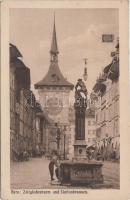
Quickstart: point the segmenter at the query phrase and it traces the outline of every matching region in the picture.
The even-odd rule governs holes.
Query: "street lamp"
[[[66,130],[66,125],[64,125],[64,130],[63,128],[64,134],[64,161],[66,158],[66,146],[65,148],[66,142],[66,132],[65,134]]]
[[[56,129],[57,127],[56,134],[58,135],[56,135],[57,149],[59,155],[60,140],[62,138],[60,137],[61,133],[60,128],[59,128],[57,123],[55,123]]]
[[[87,69],[86,64],[87,66],[87,60],[89,59],[85,58],[84,59],[85,63],[84,74],[83,75],[84,81],[87,81],[87,77],[88,77],[87,73]]]

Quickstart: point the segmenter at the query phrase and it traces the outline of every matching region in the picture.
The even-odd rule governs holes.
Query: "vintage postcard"
[[[117,199],[126,200],[129,198],[130,174],[129,143],[130,139],[128,133],[129,93],[128,84],[128,1],[123,0],[121,1],[116,0],[106,1],[102,0],[84,1],[18,1],[10,1],[6,0],[1,2],[1,93],[2,128],[1,133],[1,157],[2,161],[1,168],[1,199],[52,199],[94,199],[92,200]]]

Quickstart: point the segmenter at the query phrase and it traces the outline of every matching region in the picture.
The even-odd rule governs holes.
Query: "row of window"
[[[95,125],[95,120],[88,120],[88,126]]]
[[[51,87],[50,86],[46,86],[46,90],[51,90],[56,91],[54,90],[60,91],[58,90],[62,91],[60,90],[66,90],[66,87],[59,87],[55,86]]]
[[[88,138],[88,142],[93,143],[97,142],[96,141],[96,138]]]
[[[96,103],[96,108],[100,108],[102,104],[105,100],[110,103],[111,101],[112,103],[112,101],[115,97],[119,95],[119,87],[118,83],[113,83],[110,88],[103,97],[99,97],[97,102]]]
[[[96,133],[97,137],[103,138],[107,135],[108,136],[114,137],[119,135],[119,119],[115,119],[117,120],[112,120],[111,122],[107,122],[106,125],[102,126],[100,130],[96,130],[98,131]]]
[[[96,134],[96,130],[88,130],[88,135],[95,135]]]
[[[96,114],[95,117],[96,123],[99,123],[103,121],[108,120],[110,121],[111,120],[116,116],[119,115],[119,101],[114,101],[112,105],[107,108],[109,109],[104,108],[103,110],[99,110]]]

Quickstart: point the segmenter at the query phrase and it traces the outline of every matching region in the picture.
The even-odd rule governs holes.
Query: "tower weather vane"
[[[83,59],[85,63],[85,65],[83,77],[85,82],[87,79],[87,75],[88,77],[87,72],[87,67],[86,67],[88,59],[86,58]]]
[[[88,59],[86,58],[82,59],[85,61],[85,65],[87,65],[87,63]]]
[[[87,58],[84,58],[85,64],[84,72],[83,77],[84,81],[81,79],[82,78],[78,79],[78,81],[75,87],[75,99],[77,103],[78,101],[78,103],[74,105],[79,105],[79,103],[81,107],[81,105],[87,107],[87,101],[86,103],[87,99],[87,94],[88,94],[86,86],[84,82],[85,81],[87,80],[87,66],[86,68],[87,62]]]

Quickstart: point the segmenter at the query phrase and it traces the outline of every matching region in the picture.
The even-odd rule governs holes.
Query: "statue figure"
[[[82,79],[78,79],[78,81],[75,87],[75,106],[85,107],[83,106],[87,107],[87,102],[86,104],[87,98],[87,89],[84,82],[83,83]]]
[[[74,105],[75,109],[75,139],[78,140],[84,140],[85,138],[85,114],[87,106],[87,89],[84,82],[83,83],[82,79],[78,79],[78,81],[75,87],[75,101]]]

